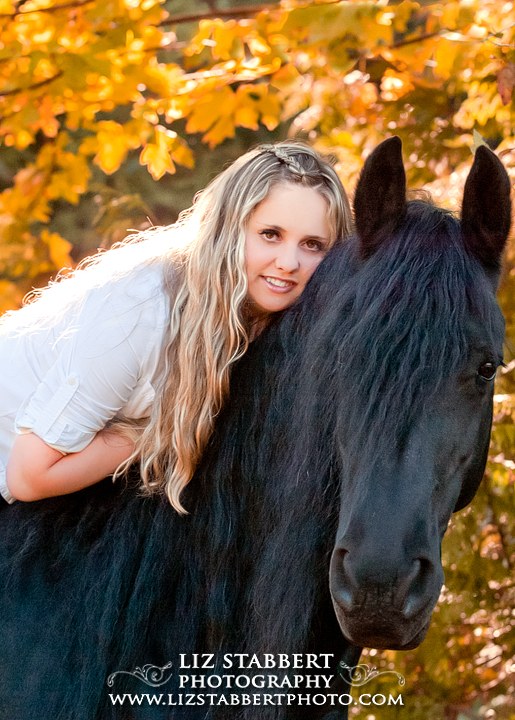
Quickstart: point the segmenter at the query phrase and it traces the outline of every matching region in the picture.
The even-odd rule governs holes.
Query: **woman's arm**
[[[134,450],[134,441],[103,429],[95,437],[87,447],[81,451],[64,456],[58,451],[50,447],[34,433],[19,435],[16,439],[7,464],[6,473],[7,484],[10,492],[17,500],[30,501],[71,493],[92,485],[114,472],[119,465],[131,455]]]

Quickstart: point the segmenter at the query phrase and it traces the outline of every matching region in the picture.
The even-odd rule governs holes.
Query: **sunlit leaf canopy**
[[[411,186],[428,186],[437,201],[457,210],[477,131],[503,160],[513,178],[515,174],[515,3],[501,0],[463,0],[459,2],[290,1],[274,4],[227,7],[227,3],[147,0],[0,0],[0,311],[17,306],[26,291],[97,246],[121,239],[128,229],[171,220],[227,161],[254,143],[296,135],[335,157],[342,180],[350,192],[368,151],[392,133],[401,136]],[[381,719],[408,712],[415,719],[515,718],[515,509],[513,499],[515,460],[515,336],[514,245],[510,246],[500,295],[508,326],[506,364],[497,386],[493,443],[487,477],[473,505],[458,516],[443,549],[447,580],[428,638],[416,652],[369,654],[367,661],[381,669],[391,666],[405,674],[404,708],[351,708],[352,713]],[[382,675],[375,685],[385,691],[392,679]]]

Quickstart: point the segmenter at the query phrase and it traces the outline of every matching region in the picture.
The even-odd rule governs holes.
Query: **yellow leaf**
[[[394,8],[395,12],[393,20],[393,25],[395,30],[400,33],[404,33],[405,32],[409,21],[412,15],[421,9],[419,3],[413,2],[410,0],[404,0]]]
[[[176,120],[185,116],[188,102],[187,96],[181,96],[183,97],[172,98],[170,101],[165,113],[166,120],[169,122]]]
[[[445,5],[441,19],[442,26],[450,30],[456,29],[457,25],[457,21],[459,10],[459,4],[456,2],[450,2]]]
[[[186,133],[203,132],[207,130],[219,119],[221,115],[226,115],[233,112],[235,99],[233,91],[229,87],[224,87],[219,90],[209,93],[195,102],[189,116],[186,128]]]
[[[209,20],[201,20],[199,24],[199,31],[192,39],[188,48],[185,49],[184,54],[187,56],[191,56],[195,54],[200,54],[206,47],[203,41],[205,40],[209,40],[215,27],[215,21]]]
[[[140,163],[147,166],[154,180],[158,180],[167,172],[172,174],[175,173],[175,167],[171,159],[170,154],[166,147],[162,144],[157,144],[149,143],[143,150],[140,156]]]
[[[234,31],[235,21],[231,21],[227,23],[223,23],[222,21],[216,21],[216,23],[213,34],[213,40],[215,44],[212,49],[214,59],[231,60],[231,50],[235,37]]]
[[[98,137],[96,136],[89,136],[84,139],[79,147],[79,153],[86,155],[90,155],[94,154],[98,151],[99,145]]]
[[[117,170],[125,159],[128,149],[128,145],[121,125],[113,121],[104,121],[99,123],[100,128],[97,137],[99,149],[93,161],[107,174],[111,174]]]
[[[257,35],[248,38],[247,43],[250,50],[253,55],[257,56],[261,56],[268,55],[271,51],[270,46],[266,43],[264,39]]]
[[[295,9],[290,12],[282,30],[285,36],[292,36],[301,40],[309,39],[311,43],[321,42],[325,43],[337,38],[352,35],[359,40],[367,43],[367,29],[362,22],[364,18],[375,19],[383,9],[380,3],[366,2],[341,2],[336,5],[312,5],[308,7]],[[380,32],[384,32],[383,25]]]
[[[373,50],[379,46],[384,45],[391,45],[393,41],[393,26],[381,24],[376,17],[372,18],[368,17],[363,17],[362,20],[363,27],[367,40],[367,46]]]
[[[170,102],[173,102],[177,88],[181,81],[181,77],[184,73],[183,69],[174,64],[164,65],[155,63],[145,69],[145,75],[139,80],[145,84],[147,88],[155,93],[162,98],[171,97]]]
[[[274,94],[269,93],[265,95],[258,101],[257,106],[261,114],[261,121],[268,130],[273,130],[278,126],[281,112],[281,106],[278,97]]]
[[[259,113],[256,107],[256,102],[251,99],[247,93],[243,96],[240,106],[235,110],[234,120],[234,124],[254,130],[258,130],[258,125]]]
[[[293,89],[299,78],[300,74],[292,63],[286,64],[273,74],[270,83],[272,86],[280,90],[289,90]]]
[[[57,269],[59,269],[72,266],[72,262],[69,254],[73,246],[57,233],[51,233],[46,229],[44,229],[41,234],[41,238],[48,246],[51,259]]]
[[[463,30],[468,27],[474,22],[475,18],[475,9],[473,5],[467,0],[462,0],[459,4],[459,10],[457,18],[457,29]]]
[[[72,203],[77,203],[81,194],[85,192],[91,174],[85,156],[81,154],[76,154],[69,152],[62,151],[57,154],[57,165],[61,167],[57,172],[53,172],[46,193],[49,199],[63,198]]]
[[[233,137],[235,133],[233,119],[229,117],[223,117],[218,120],[210,131],[203,136],[203,141],[209,143],[209,147],[212,148],[224,141],[226,138]]]
[[[174,147],[171,153],[172,159],[179,164],[189,168],[194,168],[194,157],[192,151],[182,142],[178,142]]]
[[[457,57],[460,52],[460,46],[456,43],[451,42],[445,38],[441,38],[436,46],[434,56],[434,60],[437,64],[434,72],[439,76],[446,79],[451,75]]]
[[[423,76],[426,68],[427,61],[432,61],[435,50],[439,41],[435,38],[426,40],[422,43],[414,42],[407,45],[394,48],[389,50],[389,54],[392,59],[406,63],[411,73],[417,73],[421,76],[416,80],[420,80]],[[438,85],[442,82],[438,80]]]
[[[248,106],[246,107],[241,107],[236,110],[234,118],[234,124],[240,126],[250,129],[254,130],[258,130],[259,127],[258,122],[259,115],[255,108]]]

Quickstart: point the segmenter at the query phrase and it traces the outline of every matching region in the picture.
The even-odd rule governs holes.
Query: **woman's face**
[[[327,220],[328,206],[323,196],[312,188],[285,182],[274,187],[266,198],[256,207],[249,220],[246,238],[246,269],[248,281],[248,294],[251,306],[250,313],[258,318],[288,308],[301,294],[307,282],[329,249],[330,241],[329,229]]]

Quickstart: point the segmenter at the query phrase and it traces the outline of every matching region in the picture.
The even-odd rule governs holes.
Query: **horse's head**
[[[317,372],[330,377],[330,392],[342,399],[335,422],[342,493],[339,524],[331,560],[330,585],[334,607],[343,633],[355,645],[402,649],[416,646],[424,637],[444,579],[439,548],[451,514],[469,504],[478,488],[486,463],[492,415],[493,378],[502,358],[504,323],[495,299],[501,256],[510,226],[510,183],[501,162],[485,147],[479,147],[464,192],[461,223],[451,214],[420,200],[406,202],[404,171],[398,137],[383,142],[367,160],[355,194],[356,235],[354,253],[356,271],[334,299],[323,322],[326,331],[317,352],[326,358]]]

